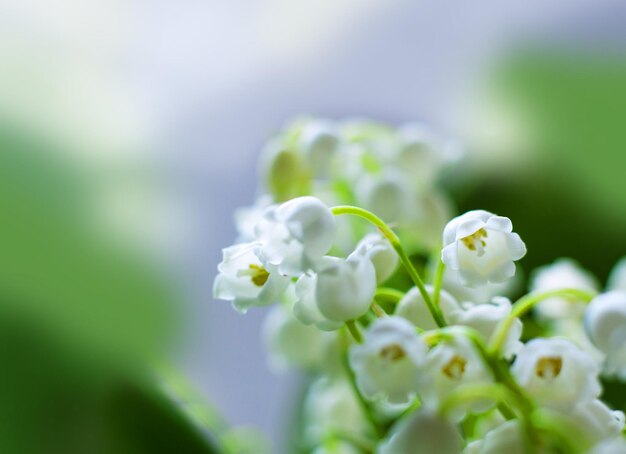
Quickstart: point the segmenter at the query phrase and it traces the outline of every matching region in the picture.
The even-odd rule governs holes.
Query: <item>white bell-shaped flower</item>
[[[506,422],[489,431],[482,439],[469,443],[463,451],[463,454],[499,454],[503,453],[512,454],[525,454],[528,441],[525,437],[523,429],[518,419],[514,419]]]
[[[382,442],[378,449],[377,454],[413,454],[417,452],[421,454],[458,454],[462,451],[463,441],[460,431],[454,424],[428,409],[419,409],[406,418],[402,419],[392,428],[388,439]]]
[[[520,277],[517,273],[512,279],[499,283],[488,283],[478,287],[467,287],[464,282],[458,270],[453,270],[448,267],[444,269],[443,282],[443,288],[459,301],[469,301],[478,304],[489,303],[495,296],[510,296],[519,285]]]
[[[376,280],[378,284],[382,283],[392,275],[398,265],[399,257],[387,239],[376,233],[372,233],[365,236],[357,245],[352,255],[357,254],[369,258],[374,266],[376,273]]]
[[[490,303],[482,304],[463,303],[460,310],[452,312],[445,318],[451,325],[460,325],[470,327],[478,331],[486,343],[490,341],[500,323],[509,315],[512,309],[511,301],[507,298],[503,297],[494,297]],[[523,326],[520,319],[516,318],[509,329],[502,351],[504,357],[508,359],[520,350],[523,344],[520,341]]]
[[[309,196],[294,198],[278,206],[266,210],[263,221],[256,225],[256,236],[258,241],[262,243],[260,250],[260,256],[264,262],[277,266],[281,273],[296,276],[314,267],[316,262],[328,252],[332,246],[334,241],[336,228],[335,218],[329,208],[317,198]]]
[[[420,376],[419,392],[424,405],[433,408],[438,408],[454,390],[467,385],[477,385],[493,382],[493,376],[491,372],[486,366],[482,358],[471,341],[464,337],[459,336],[452,339],[445,340],[434,347],[428,352],[424,366],[424,371]],[[449,416],[455,420],[460,420],[467,411],[484,412],[494,405],[494,401],[490,399],[481,399],[457,406]]]
[[[239,312],[244,313],[252,306],[264,306],[276,302],[285,291],[290,281],[288,277],[282,275],[274,265],[263,264],[255,252],[259,247],[259,243],[246,243],[236,245],[223,249],[223,260],[218,266],[219,273],[215,279],[213,289],[214,298],[232,301],[233,307]]]
[[[263,195],[257,199],[253,205],[239,208],[235,211],[234,216],[235,225],[238,233],[237,243],[249,242],[253,242],[256,237],[255,229],[257,224],[263,220],[265,211],[272,205],[272,198],[268,195]]]
[[[262,335],[267,352],[271,368],[277,372],[281,372],[293,367],[309,370],[318,369],[325,359],[333,338],[332,334],[320,330],[313,326],[305,325],[295,318],[289,304],[280,304],[273,307],[264,320],[262,328]]]
[[[526,247],[518,234],[512,232],[512,223],[508,218],[495,215],[484,210],[474,210],[466,213],[450,221],[444,229],[443,240],[442,260],[450,269],[458,271],[465,285],[471,287],[479,286],[488,283],[497,283],[505,281],[515,275],[515,266],[514,261],[521,259],[526,253]]]
[[[587,454],[622,454],[626,453],[626,439],[622,436],[618,436],[606,440],[593,447]]]
[[[323,177],[327,176],[332,167],[332,162],[340,147],[340,138],[332,122],[325,120],[312,120],[303,125],[300,131],[298,142],[299,147],[305,157],[309,170],[317,177]]]
[[[296,298],[293,309],[295,317],[302,323],[306,325],[314,324],[318,328],[325,331],[332,331],[338,329],[343,326],[343,322],[333,321],[326,318],[321,312],[317,304],[316,297],[317,273],[306,273],[299,278],[295,286]]]
[[[332,379],[324,376],[314,381],[309,389],[303,405],[303,411],[306,424],[305,425],[304,434],[307,444],[316,445],[327,438],[329,434],[340,433],[349,433],[356,437],[370,434],[371,427],[365,417],[362,409],[356,396],[347,379],[343,376]]]
[[[404,175],[397,170],[391,168],[379,173],[362,175],[358,180],[355,189],[358,203],[378,216],[386,222],[399,222],[405,219],[407,215],[410,211],[412,195],[412,190]]]
[[[596,278],[572,259],[562,258],[551,264],[536,269],[532,274],[531,278],[530,291],[537,293],[566,288],[571,288],[586,291],[595,291],[599,288]],[[585,310],[585,303],[561,297],[553,297],[541,301],[534,308],[538,316],[546,320],[553,320],[558,321],[567,318],[579,318]]]
[[[626,292],[626,257],[621,258],[613,268],[609,276],[607,283],[607,290],[620,290]]]
[[[528,394],[541,404],[549,408],[566,411],[570,410],[580,403],[594,399],[600,395],[601,387],[598,378],[599,369],[592,357],[568,340],[557,338],[544,339],[538,338],[528,342],[518,354],[511,368],[512,373],[520,385],[526,390]]]
[[[590,339],[597,348],[606,355],[605,372],[610,375],[617,375],[624,380],[626,376],[626,291],[612,291],[597,296],[588,306],[584,316],[584,323],[585,329]]]
[[[414,286],[403,296],[396,307],[395,314],[404,318],[412,322],[415,326],[424,330],[431,330],[439,328],[429,310],[419,290]],[[445,290],[441,290],[439,300],[439,305],[446,321],[449,321],[450,317],[454,314],[461,311],[459,303]],[[426,285],[427,292],[431,295],[433,294],[433,286]]]
[[[625,417],[623,412],[612,410],[604,403],[598,399],[594,399],[588,401],[582,402],[576,406],[573,410],[566,413],[566,419],[570,425],[584,440],[590,446],[596,445],[604,440],[615,437],[621,434],[624,427]]]
[[[385,397],[392,403],[403,403],[409,401],[416,391],[416,385],[418,374],[426,353],[426,346],[418,336],[413,326],[403,318],[393,316],[378,319],[372,323],[366,332],[364,343],[352,346],[349,357],[351,366],[355,373],[357,385],[364,396],[370,400]]]
[[[368,310],[373,300],[376,288],[376,274],[374,266],[369,258],[358,255],[352,255],[347,260],[334,257],[326,257],[323,267],[317,273],[315,289],[315,300],[318,308],[322,315],[329,320],[337,322],[343,322],[356,319],[365,314]]]

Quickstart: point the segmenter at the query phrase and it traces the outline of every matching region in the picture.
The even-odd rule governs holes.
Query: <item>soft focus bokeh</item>
[[[252,425],[267,437],[271,452],[286,452],[289,425],[301,386],[298,375],[275,375],[268,368],[260,337],[263,309],[240,316],[225,302],[211,300],[211,287],[222,249],[236,238],[232,215],[236,207],[252,204],[258,187],[257,159],[264,143],[292,117],[304,113],[333,118],[356,116],[391,122],[422,121],[465,143],[469,156],[462,172],[451,172],[441,183],[452,192],[460,211],[481,207],[510,217],[531,251],[521,264],[525,272],[563,256],[573,257],[604,280],[617,259],[626,255],[626,7],[622,1],[462,1],[360,0],[217,2],[152,0],[10,1],[0,7],[0,359],[0,452],[211,452],[215,432]],[[615,405],[623,405],[626,398],[618,388],[612,394]],[[259,435],[247,433],[251,443],[260,451]]]

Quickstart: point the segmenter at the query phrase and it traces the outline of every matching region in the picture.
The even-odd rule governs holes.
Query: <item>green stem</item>
[[[376,289],[375,295],[375,299],[382,299],[387,302],[391,302],[396,304],[404,297],[405,293],[396,289],[388,287],[380,287]]]
[[[553,297],[561,297],[575,301],[590,302],[596,294],[577,289],[566,288],[566,289],[553,290],[541,293],[534,293],[524,296],[515,303],[509,315],[500,323],[491,339],[488,350],[490,354],[497,357],[505,344],[508,332],[516,318],[520,318],[530,310],[536,304],[546,299]]]
[[[354,320],[350,320],[345,322],[347,328],[354,339],[357,343],[361,343],[363,342],[363,338],[361,333],[359,329]]]
[[[474,329],[467,327],[455,326],[430,332],[424,335],[427,343],[431,345],[438,343],[440,341],[453,339],[457,336],[461,335],[467,338],[473,343],[486,365],[492,372],[496,381],[507,387],[510,391],[516,395],[515,403],[525,423],[529,423],[532,414],[534,410],[534,405],[510,374],[506,363],[497,357],[489,353],[479,333]],[[515,416],[504,406],[499,406],[499,409],[508,420]]]
[[[488,399],[495,400],[501,403],[505,404],[505,408],[509,409],[507,403],[518,401],[518,396],[506,387],[498,383],[485,384],[470,385],[458,388],[452,392],[442,404],[440,408],[441,413],[445,415],[458,406],[469,401],[484,399]]]
[[[434,281],[433,302],[436,307],[441,310],[439,304],[444,272],[445,270],[445,265],[439,257],[438,265],[436,272]]]
[[[364,209],[352,206],[337,206],[330,209],[335,216],[348,214],[360,217],[368,221],[378,228],[381,233],[386,237],[398,255],[401,261],[415,285],[418,289],[424,300],[433,318],[439,327],[444,327],[447,325],[443,316],[433,302],[425,287],[423,280],[411,262],[398,237],[384,221],[372,213]]]
[[[349,384],[361,407],[366,418],[379,438],[383,438],[385,436],[386,430],[380,425],[375,416],[375,412],[373,407],[367,400],[360,391],[356,382],[356,377],[349,363],[348,352],[348,345],[347,338],[343,335],[344,343],[344,351],[342,355],[342,364],[348,379]]]
[[[373,312],[376,316],[378,318],[382,318],[387,316],[387,314],[379,305],[374,302],[373,304],[372,302],[371,308]]]

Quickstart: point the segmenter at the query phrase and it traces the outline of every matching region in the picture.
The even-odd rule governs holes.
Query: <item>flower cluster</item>
[[[508,218],[482,210],[471,211],[454,218],[433,202],[444,198],[435,187],[439,168],[455,159],[448,143],[416,126],[395,128],[368,122],[334,122],[302,119],[270,143],[264,154],[263,169],[269,191],[255,206],[236,213],[240,242],[225,249],[214,285],[214,297],[229,301],[242,313],[254,306],[272,305],[262,333],[275,368],[298,367],[315,377],[303,405],[301,443],[308,451],[318,453],[465,453],[470,454],[543,452],[626,453],[623,412],[611,409],[602,399],[602,376],[626,381],[626,261],[617,265],[604,292],[594,277],[571,259],[561,259],[532,273],[529,292],[513,303],[504,295],[527,248]],[[534,337],[523,328],[533,314]],[[439,226],[436,241],[431,236],[433,226]],[[448,223],[439,223],[443,212]]]

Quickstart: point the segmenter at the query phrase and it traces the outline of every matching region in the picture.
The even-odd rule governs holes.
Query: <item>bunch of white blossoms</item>
[[[431,171],[446,159],[423,149],[424,133],[421,129],[393,129],[370,123],[333,124],[325,121],[300,122],[271,144],[264,164],[275,188],[254,207],[237,213],[240,242],[225,249],[214,284],[214,297],[232,302],[233,307],[244,314],[250,307],[271,305],[262,334],[274,368],[296,367],[311,374],[313,380],[303,404],[299,450],[317,453],[537,453],[626,453],[623,412],[612,409],[602,400],[602,378],[626,380],[626,261],[617,265],[603,294],[595,278],[572,260],[562,259],[531,274],[530,292],[513,303],[502,292],[516,274],[516,262],[525,256],[527,248],[508,218],[482,210],[470,211],[440,226],[438,246],[423,243],[416,249],[413,237],[406,248],[402,229],[390,228],[386,216],[349,203],[332,207],[317,196],[300,195],[281,202],[280,195],[303,190],[315,194],[316,177],[326,178],[341,189],[341,174],[358,178],[363,169],[395,161],[395,170],[431,165]],[[394,195],[404,183],[401,176],[381,168],[368,176],[391,182],[379,195],[382,211],[396,209]],[[433,184],[433,176],[421,167],[419,191]],[[536,315],[533,325],[534,338],[523,329],[532,312]],[[280,173],[298,170],[300,177]]]

